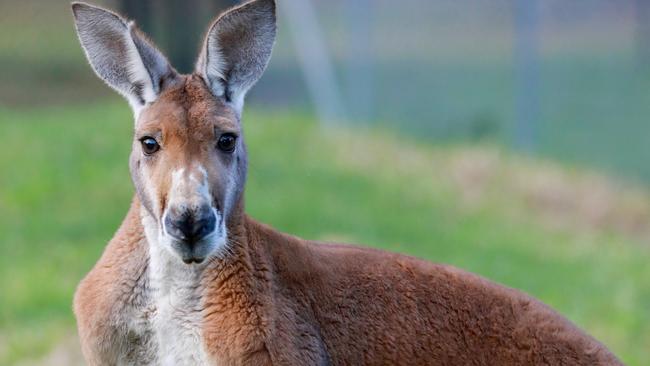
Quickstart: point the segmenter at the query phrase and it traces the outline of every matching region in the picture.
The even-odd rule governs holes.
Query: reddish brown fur
[[[241,199],[227,224],[232,254],[210,262],[203,272],[200,286],[203,305],[203,343],[217,365],[327,365],[390,365],[615,365],[620,363],[606,348],[546,306],[522,293],[449,266],[433,264],[414,258],[367,248],[307,241],[275,231],[245,215]],[[115,324],[113,314],[146,302],[146,297],[135,290],[147,277],[148,246],[140,219],[141,204],[137,195],[124,222],[99,261],[79,286],[74,303],[84,352],[90,364],[115,364],[112,348],[140,341],[131,335],[125,324]],[[164,145],[170,158],[155,169],[160,192],[167,192],[164,172],[191,161],[208,161],[203,142],[212,139],[213,127],[238,131],[238,122],[229,110],[211,97],[199,77],[187,77],[163,94],[142,116],[136,134],[154,129],[163,131]],[[219,172],[212,170],[210,179],[218,179]]]
[[[171,184],[169,173],[173,170],[189,166],[193,163],[198,163],[207,168],[210,182],[221,182],[224,178],[218,168],[218,164],[213,153],[215,141],[219,134],[230,132],[240,134],[239,122],[232,110],[212,96],[199,76],[178,76],[178,80],[161,94],[154,104],[143,111],[136,128],[132,158],[137,160],[136,164],[148,165],[149,179],[147,183],[154,186],[159,195],[158,216],[166,207],[166,196]],[[162,157],[146,159],[139,154],[139,139],[144,136],[160,136],[160,142],[164,150]],[[145,183],[140,179],[135,179],[137,188],[142,189]]]

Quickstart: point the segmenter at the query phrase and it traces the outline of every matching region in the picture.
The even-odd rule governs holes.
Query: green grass
[[[458,160],[466,156],[467,148],[460,146],[430,147],[403,136],[374,131],[322,130],[308,115],[254,111],[244,116],[251,164],[246,199],[249,214],[282,230],[308,238],[345,240],[416,255],[437,262],[450,263],[527,292],[543,300],[601,340],[630,365],[649,365],[650,323],[650,249],[622,232],[571,225],[552,228],[522,199],[511,191],[506,178],[494,180],[485,199],[465,205],[464,191],[453,177]],[[132,127],[131,115],[124,102],[113,102],[88,106],[39,109],[31,111],[0,110],[0,216],[0,292],[6,296],[0,296],[0,364],[9,364],[47,351],[74,327],[70,301],[76,284],[98,258],[128,208],[133,191],[127,169]],[[498,153],[511,169],[526,172],[544,168],[548,164]]]

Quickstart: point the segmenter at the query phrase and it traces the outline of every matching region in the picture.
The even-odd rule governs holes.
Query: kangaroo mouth
[[[175,249],[178,255],[182,261],[186,264],[190,265],[195,263],[199,264],[203,263],[213,250],[211,244],[204,242],[194,246],[188,246],[185,244],[178,245]]]
[[[184,263],[190,265],[194,263],[199,264],[201,264],[205,259],[205,257],[183,257],[182,260]]]

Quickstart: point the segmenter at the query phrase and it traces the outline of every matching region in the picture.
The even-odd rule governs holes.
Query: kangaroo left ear
[[[222,98],[234,107],[237,113],[241,113],[245,96],[249,89],[256,83],[263,73],[269,61],[276,34],[276,8],[274,0],[253,0],[223,13],[214,21],[207,33],[201,54],[197,63],[196,70],[202,77],[215,96]]]

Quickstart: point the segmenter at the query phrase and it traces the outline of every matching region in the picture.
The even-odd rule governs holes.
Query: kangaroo
[[[73,303],[84,356],[89,365],[576,365],[621,365],[617,358],[602,345],[545,305],[527,295],[450,266],[430,263],[413,257],[349,245],[314,242],[281,233],[247,216],[244,209],[247,157],[241,119],[245,95],[261,76],[270,57],[276,33],[275,0],[253,0],[220,14],[208,29],[193,75],[180,75],[133,23],[110,11],[82,3],[72,3],[77,33],[90,65],[101,79],[126,98],[134,111],[135,129],[129,163],[135,194],[126,217],[96,265],[79,284]]]

